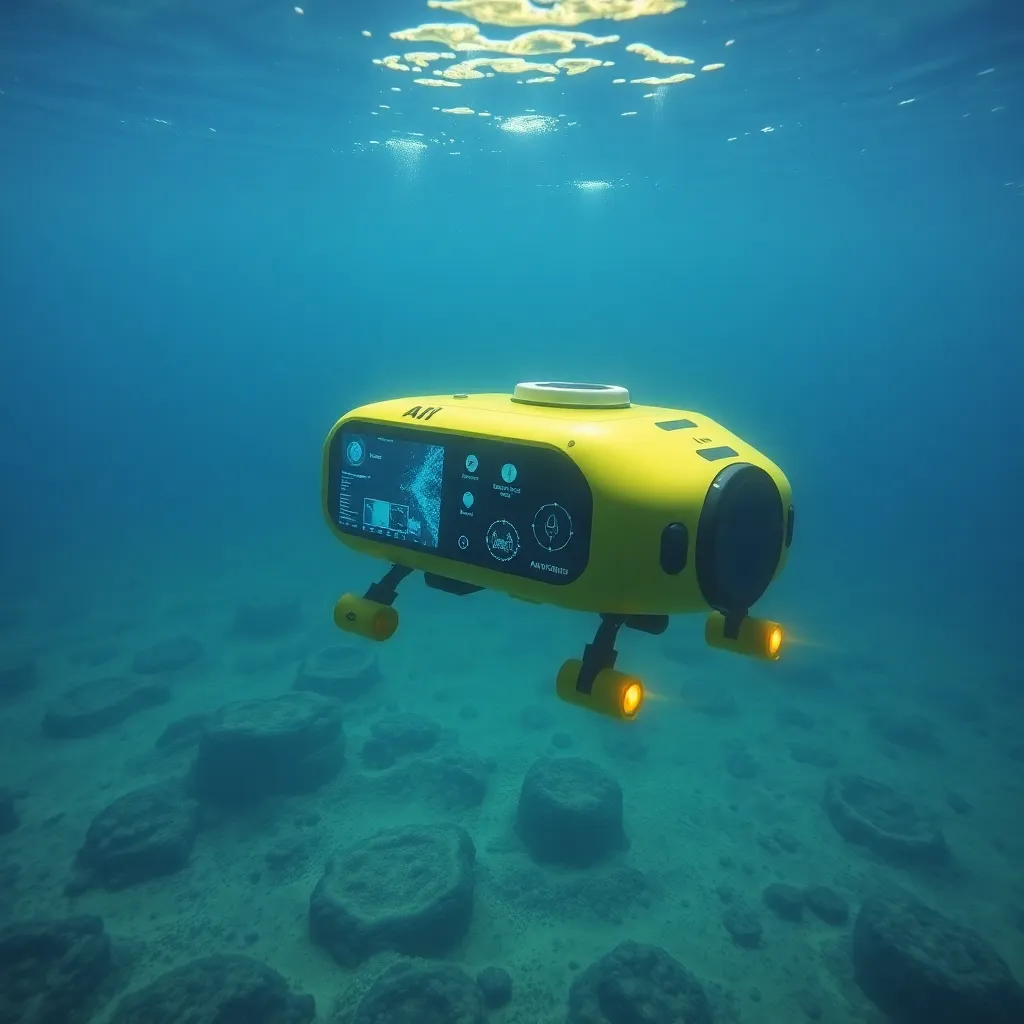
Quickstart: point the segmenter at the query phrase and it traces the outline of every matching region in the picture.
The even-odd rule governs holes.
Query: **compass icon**
[[[558,503],[549,503],[540,507],[535,514],[532,526],[534,536],[538,544],[548,552],[560,551],[568,545],[573,535],[572,519],[568,512]]]

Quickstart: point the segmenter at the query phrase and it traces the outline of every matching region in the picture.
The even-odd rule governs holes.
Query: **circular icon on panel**
[[[534,517],[532,527],[535,538],[540,546],[550,552],[558,551],[567,546],[573,535],[571,516],[563,507],[556,503],[549,503],[540,507]]]
[[[517,468],[512,463],[508,463],[502,466],[501,473],[502,478],[505,482],[510,484],[515,481],[517,474]]]
[[[489,553],[497,560],[505,563],[515,557],[519,550],[520,540],[517,530],[508,520],[498,520],[491,524],[487,531],[485,541]]]
[[[475,473],[479,464],[478,459],[475,455],[471,454],[467,456],[465,463],[465,467],[468,472]]]
[[[463,504],[467,509],[473,506],[474,501],[474,497],[472,493],[467,491],[463,494],[462,499]]]
[[[469,540],[467,536],[461,535],[458,539],[458,547],[464,551],[468,548],[469,544]]]
[[[365,455],[365,447],[361,439],[352,439],[346,444],[345,451],[345,455],[347,462],[351,465],[358,466],[364,461]]]

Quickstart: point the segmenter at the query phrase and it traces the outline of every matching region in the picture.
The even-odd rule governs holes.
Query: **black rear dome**
[[[772,477],[761,468],[745,463],[734,463],[721,471],[714,480],[706,496],[699,520],[695,548],[695,562],[697,579],[702,595],[709,606],[724,613],[746,613],[764,593],[772,580],[780,560],[784,541],[785,517],[781,495]]]

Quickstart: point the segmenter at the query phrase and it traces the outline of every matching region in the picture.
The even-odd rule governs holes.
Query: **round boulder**
[[[849,842],[865,846],[887,861],[894,863],[941,864],[949,859],[950,853],[943,834],[934,817],[885,784],[862,776],[838,774],[828,779],[822,803],[824,810],[840,835]]]
[[[794,886],[783,883],[771,883],[763,890],[762,897],[764,904],[779,917],[791,921],[799,921],[802,917],[805,899],[803,890]]]
[[[294,690],[314,692],[341,700],[353,700],[365,694],[380,678],[377,654],[368,646],[359,646],[347,644],[337,644],[321,648],[304,658],[298,669],[293,685]]]
[[[79,738],[95,734],[119,724],[140,711],[166,703],[170,698],[170,689],[163,683],[128,677],[113,676],[99,678],[79,685],[67,691],[49,706],[43,719],[42,730],[45,735],[56,738]]]
[[[19,1022],[60,1022],[64,1024],[86,1024],[109,997],[116,982],[117,970],[110,940],[99,917],[80,916],[62,919],[19,921],[0,930],[0,1020],[12,1024]]]
[[[713,1010],[701,983],[690,971],[659,947],[627,941],[591,965],[578,976],[571,986],[566,1024],[713,1024]]]
[[[491,966],[484,969],[477,974],[476,981],[482,994],[485,1006],[489,1010],[502,1008],[511,1001],[513,988],[512,979],[508,972],[502,968]]]
[[[857,915],[853,937],[853,957],[856,979],[861,989],[897,1024],[1017,1024],[1024,1019],[1024,991],[998,953],[981,935],[953,921],[909,895],[867,898]]]
[[[221,1024],[244,1021],[248,1024],[310,1024],[316,1014],[313,997],[293,992],[284,978],[276,971],[255,959],[240,955],[213,955],[197,959],[161,975],[148,985],[126,996],[113,1014],[110,1024]]]
[[[312,940],[324,946],[341,966],[354,966],[381,950],[389,950],[411,956],[439,956],[451,950],[465,935],[472,919],[475,877],[475,848],[469,835],[457,826],[442,825],[384,830],[332,856],[310,899],[309,927]]]
[[[194,638],[183,636],[161,642],[137,652],[133,659],[133,672],[142,675],[154,675],[179,671],[195,663],[202,657],[204,650],[202,643]]]
[[[278,697],[234,702],[215,711],[203,728],[193,769],[192,780],[195,792],[200,799],[223,804],[244,803],[277,794],[287,795],[310,792],[334,778],[344,762],[345,739],[342,727],[342,709],[339,701],[311,693],[292,692]]]
[[[175,872],[187,865],[199,828],[199,805],[176,783],[160,782],[131,791],[111,803],[91,823],[76,862],[80,873],[67,889],[71,895],[76,894],[93,885],[115,890]]]
[[[483,996],[479,987],[465,972],[451,964],[437,963],[398,962],[388,969],[377,979],[360,1002],[354,1016],[353,1024],[485,1024],[486,1018]]]
[[[742,903],[727,906],[722,915],[722,923],[736,944],[745,949],[755,949],[760,946],[763,934],[763,926],[757,913],[750,907]]]
[[[849,905],[843,897],[827,886],[819,885],[811,885],[804,890],[804,900],[809,909],[823,922],[836,926],[845,924],[849,916]]]
[[[618,782],[600,766],[588,760],[572,757],[546,757],[535,761],[528,771],[522,785],[517,810],[516,831],[536,861],[580,867],[592,866],[627,845],[623,824],[623,796]]]

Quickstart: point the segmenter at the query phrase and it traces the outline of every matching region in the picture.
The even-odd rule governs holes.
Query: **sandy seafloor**
[[[36,594],[26,597],[24,623],[0,635],[5,658],[28,652],[37,660],[39,685],[0,710],[1,783],[21,791],[19,829],[0,838],[0,867],[18,865],[18,876],[3,898],[4,920],[84,913],[100,915],[110,936],[134,949],[133,989],[174,966],[213,952],[243,952],[264,961],[317,1001],[318,1020],[331,1020],[382,970],[383,955],[352,971],[341,968],[307,936],[308,899],[330,852],[384,827],[449,820],[467,828],[477,848],[476,904],[469,936],[448,958],[472,974],[491,964],[505,968],[513,978],[513,1001],[489,1018],[497,1024],[561,1024],[573,975],[627,938],[660,945],[723,997],[734,1018],[746,1022],[882,1020],[851,979],[848,925],[834,928],[805,913],[802,922],[781,921],[764,906],[761,893],[770,882],[831,886],[851,903],[851,919],[865,893],[896,885],[984,934],[1022,979],[1024,975],[1023,775],[1020,695],[997,690],[939,653],[916,664],[914,653],[862,642],[862,629],[837,630],[827,644],[793,650],[791,674],[705,649],[698,620],[675,620],[665,637],[622,633],[620,664],[647,679],[652,696],[640,720],[625,727],[563,704],[553,695],[553,672],[589,639],[593,620],[488,594],[456,599],[410,584],[401,598],[402,626],[393,641],[376,647],[383,677],[371,693],[346,708],[347,765],[335,780],[309,796],[273,799],[201,831],[186,870],[113,893],[95,888],[71,899],[62,892],[89,823],[101,809],[130,788],[187,771],[189,755],[158,757],[153,743],[169,722],[243,698],[288,692],[303,654],[329,643],[349,642],[330,626],[331,587],[269,584],[254,571],[251,588],[237,583],[112,578],[77,603]],[[611,772],[623,787],[629,849],[602,866],[578,871],[533,865],[512,827],[523,775],[538,756],[567,754],[593,759]],[[894,867],[840,837],[820,807],[827,770],[791,760],[787,744],[800,739],[836,751],[840,768],[882,780],[940,815],[955,864],[943,872]],[[386,707],[424,714],[445,729],[445,739],[489,760],[488,792],[481,806],[456,813],[362,765],[358,753],[371,724]],[[172,678],[172,700],[96,736],[72,741],[44,738],[39,725],[48,701],[88,676],[128,671],[135,651],[182,634],[203,642],[203,659]],[[232,638],[229,625],[239,602],[301,594],[304,624],[291,635],[261,643]],[[760,949],[738,947],[722,924],[725,890],[757,910],[765,930]],[[879,721],[922,714],[933,726],[938,748],[924,752],[895,745],[880,736]],[[267,869],[267,849],[302,835],[304,855],[284,872]],[[75,653],[105,645],[115,653],[102,670],[75,668]],[[735,778],[724,767],[731,751],[749,751],[758,769],[752,778]],[[811,729],[783,725],[779,715],[794,707],[814,719]],[[797,841],[788,853],[770,838],[781,830]],[[567,750],[552,747],[558,731],[572,737]],[[950,790],[970,806],[950,809]],[[977,711],[964,721],[965,698]]]

